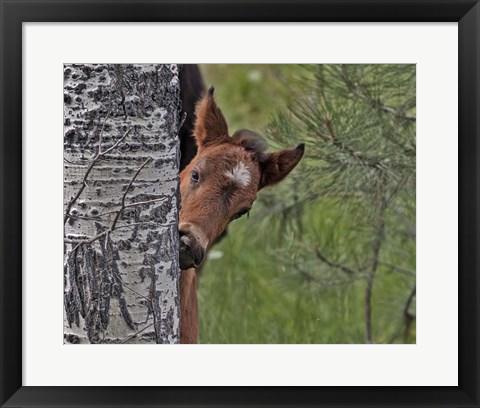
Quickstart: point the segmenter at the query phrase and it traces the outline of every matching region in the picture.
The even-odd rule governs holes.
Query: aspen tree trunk
[[[105,65],[69,64],[64,66],[64,313],[64,343],[179,343],[179,265],[178,261],[179,149],[178,129],[180,108],[178,70],[176,65],[143,64],[139,65]]]

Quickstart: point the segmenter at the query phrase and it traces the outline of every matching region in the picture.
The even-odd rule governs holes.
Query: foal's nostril
[[[202,248],[198,248],[193,254],[195,265],[196,266],[200,266],[201,262],[202,263],[204,256],[204,252]]]
[[[181,246],[190,247],[191,245],[191,238],[185,233],[180,232],[180,240],[179,238],[180,244]]]

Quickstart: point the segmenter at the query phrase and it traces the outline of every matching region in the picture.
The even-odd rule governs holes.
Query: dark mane
[[[257,133],[247,129],[238,130],[233,134],[231,139],[232,143],[239,145],[245,148],[247,151],[255,153],[256,160],[261,163],[268,158],[268,152],[267,154],[268,145],[266,141],[262,136]]]
[[[182,111],[186,113],[186,117],[179,134],[180,138],[180,148],[181,152],[180,171],[184,169],[193,158],[197,151],[197,146],[193,135],[193,131],[195,120],[195,108],[197,103],[205,93],[205,86],[198,65],[192,64],[185,64],[180,67],[179,78],[180,76],[180,94],[182,105]]]

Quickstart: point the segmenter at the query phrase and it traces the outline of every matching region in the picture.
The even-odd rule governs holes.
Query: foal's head
[[[304,152],[304,145],[302,144],[293,149],[287,149],[272,153],[267,153],[266,142],[256,133],[246,130],[237,131],[230,138],[227,124],[221,111],[215,104],[212,87],[198,104],[196,110],[196,122],[194,132],[198,148],[197,154],[180,175],[181,199],[180,222],[180,266],[182,270],[200,266],[204,259],[207,249],[222,233],[230,222],[248,212],[256,198],[257,191],[280,181],[297,165]]]

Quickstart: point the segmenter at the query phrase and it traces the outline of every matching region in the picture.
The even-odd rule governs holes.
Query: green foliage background
[[[272,150],[306,144],[305,155],[298,167],[280,185],[260,192],[248,219],[244,217],[230,224],[227,238],[214,247],[203,271],[199,289],[200,339],[201,343],[416,343],[415,314],[415,65],[202,65],[202,71],[207,85],[215,85],[217,102],[226,116],[231,133],[240,127],[255,130],[267,137]],[[371,323],[366,323],[367,310],[371,306]],[[371,287],[371,298],[366,294]]]

